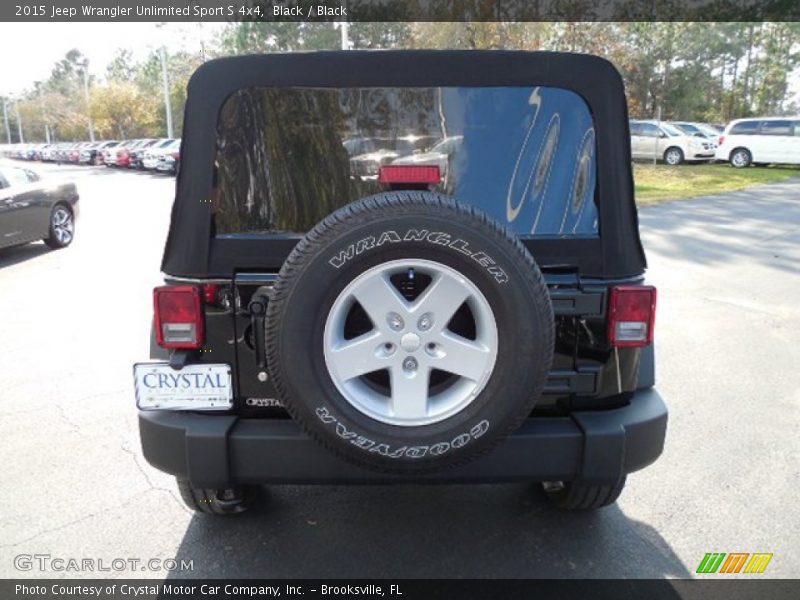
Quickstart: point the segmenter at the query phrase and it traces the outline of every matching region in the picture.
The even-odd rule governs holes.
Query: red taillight
[[[656,288],[651,286],[617,286],[612,288],[609,305],[609,340],[614,347],[639,347],[646,346],[652,343],[655,317],[656,301]]]
[[[720,146],[724,143],[725,137],[724,135],[720,135],[718,139],[718,145]]]
[[[441,182],[441,177],[440,170],[438,165],[386,165],[379,168],[379,182],[384,183],[431,184],[435,184]]]
[[[179,160],[180,156],[180,153],[176,151],[171,153],[171,157],[176,160]]]
[[[204,342],[204,318],[202,306],[200,288],[193,286],[162,286],[154,289],[154,305],[157,342],[161,347],[168,348],[195,349],[200,348]]]

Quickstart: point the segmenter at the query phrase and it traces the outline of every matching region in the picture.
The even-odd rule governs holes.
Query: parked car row
[[[634,159],[661,160],[671,166],[687,162],[716,161],[729,162],[733,167],[741,168],[771,164],[800,164],[800,117],[769,117],[765,118],[746,118],[732,121],[724,128],[698,122],[670,122],[650,120],[630,120],[631,152]]]
[[[0,155],[20,160],[79,164],[155,171],[176,174],[180,164],[180,149],[181,139],[150,138],[119,141],[115,140],[95,142],[83,142],[44,144],[15,144],[0,147]]]
[[[681,121],[631,120],[629,124],[631,139],[631,154],[633,159],[659,160],[671,165],[693,162],[723,161],[737,168],[770,164],[800,164],[800,117],[741,118],[731,122],[724,128],[706,123]],[[0,155],[21,160],[105,166],[164,172],[175,174],[179,168],[181,139],[151,139],[45,144],[17,144],[0,146]],[[412,139],[400,138],[387,145],[377,138],[352,138],[344,141],[346,151],[351,155],[351,172],[362,178],[376,178],[380,165],[406,162],[406,157],[423,152],[430,146],[436,146],[430,138],[416,137]]]

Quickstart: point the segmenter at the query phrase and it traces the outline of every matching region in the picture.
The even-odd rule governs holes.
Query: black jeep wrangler
[[[191,508],[216,515],[240,512],[252,504],[263,483],[542,481],[547,495],[563,509],[593,509],[615,502],[629,474],[655,461],[663,447],[668,412],[654,386],[653,333],[656,291],[643,283],[645,264],[634,201],[627,112],[622,80],[611,64],[597,57],[555,53],[432,51],[361,52],[351,51],[224,58],[203,64],[189,83],[177,192],[163,262],[165,285],[154,290],[153,361],[134,366],[143,455],[153,466],[176,476],[183,498]]]

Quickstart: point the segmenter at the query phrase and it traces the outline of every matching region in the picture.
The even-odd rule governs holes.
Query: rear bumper
[[[667,409],[658,392],[653,388],[638,391],[629,406],[611,410],[577,412],[569,417],[531,418],[496,449],[481,458],[454,469],[412,478],[381,474],[352,465],[334,456],[311,439],[291,420],[246,419],[225,415],[206,415],[156,411],[139,413],[140,434],[145,458],[154,467],[178,477],[189,479],[195,487],[222,488],[242,484],[291,483],[341,483],[472,482],[575,480],[606,482],[643,468],[655,461],[663,450],[667,420]]]

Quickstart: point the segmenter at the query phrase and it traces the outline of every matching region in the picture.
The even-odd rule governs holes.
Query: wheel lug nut
[[[417,360],[412,357],[407,357],[403,362],[403,366],[404,370],[409,371],[415,371],[418,365]]]
[[[419,319],[417,324],[419,331],[428,331],[432,327],[433,323],[433,315],[430,313],[424,313]]]
[[[388,324],[391,329],[395,331],[399,331],[403,329],[405,324],[401,316],[395,312],[391,312],[387,314],[386,320]]]

